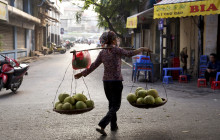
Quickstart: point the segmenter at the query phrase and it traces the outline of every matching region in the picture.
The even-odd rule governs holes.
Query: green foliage
[[[121,38],[123,38],[123,35],[127,33],[126,24],[127,17],[130,15],[130,11],[137,7],[139,3],[139,1],[135,0],[77,0],[79,1],[83,1],[84,3],[84,7],[83,5],[82,10],[86,10],[92,7],[97,14],[98,12],[98,27],[102,27],[107,28],[115,32]],[[77,12],[76,18],[78,20],[82,19],[79,17],[83,14],[79,14],[82,12],[78,13]]]

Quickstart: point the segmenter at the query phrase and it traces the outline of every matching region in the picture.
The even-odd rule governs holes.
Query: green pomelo
[[[71,110],[72,109],[72,105],[69,103],[67,102],[63,104],[62,107],[63,110]]]
[[[75,95],[74,98],[76,101],[81,101],[85,102],[86,100],[85,95],[79,93]]]
[[[137,97],[141,98],[139,97],[145,98],[143,97],[147,96],[147,90],[139,90],[137,94]]]
[[[160,97],[156,97],[158,98],[155,98],[155,104],[162,104],[163,102],[163,101]]]
[[[128,102],[131,103],[135,103],[137,99],[136,95],[131,93],[129,93],[127,97]]]
[[[136,103],[139,104],[144,104],[144,98],[141,97],[137,99]]]
[[[75,104],[75,99],[73,97],[69,96],[64,99],[64,103],[69,102],[67,103],[74,104]]]
[[[62,110],[62,105],[64,104],[61,103],[56,106],[56,110]]]
[[[88,100],[86,96],[83,94],[82,94],[86,100]]]
[[[60,94],[58,97],[59,101],[62,102],[63,102],[65,98],[69,96],[69,94],[63,93],[64,94]]]
[[[62,102],[56,102],[55,105],[55,109],[57,105],[61,103]]]
[[[159,97],[158,92],[156,89],[151,89],[147,91],[147,95],[150,95],[154,97],[155,98]]]
[[[83,109],[87,108],[87,105],[82,101],[78,101],[76,104],[76,109]]]
[[[88,108],[94,107],[94,102],[91,100],[86,100],[86,104]]]
[[[147,104],[153,105],[155,102],[155,100],[153,96],[149,95],[147,95],[144,99],[144,103]]]
[[[144,90],[144,88],[140,87],[138,87],[135,92],[136,97],[138,92],[140,90]]]

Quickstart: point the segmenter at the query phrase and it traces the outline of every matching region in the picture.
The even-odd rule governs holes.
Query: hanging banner
[[[0,20],[7,21],[8,21],[8,8],[7,4],[0,1]]]
[[[132,17],[128,18],[127,17],[127,21],[126,28],[137,28],[137,16]]]
[[[200,1],[181,3],[173,4],[159,5],[155,5],[154,8],[154,19],[161,18],[172,18],[179,17],[194,16],[198,16],[202,15],[202,16],[206,15],[215,14],[220,14],[220,0],[207,0],[205,1]]]

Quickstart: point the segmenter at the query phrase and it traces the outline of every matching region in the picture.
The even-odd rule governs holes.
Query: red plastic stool
[[[220,81],[212,81],[211,87],[213,90],[218,89],[220,89]]]
[[[197,82],[197,86],[200,87],[202,86],[205,87],[207,86],[206,79],[198,79]]]
[[[209,82],[210,80],[210,86],[214,80],[215,82],[215,77],[210,77]]]
[[[185,75],[179,75],[179,83],[183,83],[181,82],[187,83],[187,76]]]

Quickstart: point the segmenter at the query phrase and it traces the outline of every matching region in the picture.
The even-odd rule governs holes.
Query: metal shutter
[[[20,49],[25,49],[25,29],[17,27],[17,48]]]
[[[8,25],[2,24],[0,24],[0,35],[3,37],[0,39],[2,43],[2,47],[3,51],[7,51],[14,50],[13,43],[13,27]]]

